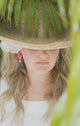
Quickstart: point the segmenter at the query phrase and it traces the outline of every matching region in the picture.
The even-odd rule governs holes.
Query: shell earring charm
[[[22,57],[21,51],[20,50],[18,53],[18,61],[20,64]]]

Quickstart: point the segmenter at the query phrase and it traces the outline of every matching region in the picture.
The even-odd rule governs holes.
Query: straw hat
[[[12,3],[10,2],[4,4],[4,2],[2,3],[0,3],[0,37],[1,43],[0,45],[3,51],[15,53],[19,53],[17,52],[23,48],[33,49],[48,50],[55,49],[66,48],[71,46],[71,43],[69,39],[68,33],[66,28],[65,29],[59,15],[57,3],[53,2],[53,0],[36,0],[38,1],[32,0],[25,0],[25,1],[21,3],[21,1]],[[66,22],[64,22],[65,26],[66,26]],[[6,16],[2,16],[2,14],[4,15]],[[6,4],[6,6],[4,5]],[[5,9],[4,7],[5,6]]]

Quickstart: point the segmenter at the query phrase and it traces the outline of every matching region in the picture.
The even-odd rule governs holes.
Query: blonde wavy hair
[[[15,103],[15,113],[14,118],[16,121],[16,126],[24,126],[24,107],[19,96],[20,96],[21,93],[24,94],[23,90],[22,90],[25,86],[27,90],[28,84],[29,86],[28,80],[26,76],[27,73],[26,68],[24,61],[24,60],[19,64],[17,56],[17,54],[13,54],[9,52],[7,53],[3,53],[2,66],[1,68],[2,72],[2,76],[7,79],[8,84],[8,88],[9,87],[0,97],[0,109],[1,120],[4,121],[5,113],[5,109],[4,105],[12,98],[14,99]],[[54,108],[56,104],[56,103],[65,89],[66,89],[67,85],[67,77],[69,70],[70,61],[71,53],[71,49],[69,48],[65,48],[67,49],[60,49],[59,56],[59,58],[56,63],[54,67],[51,72],[52,72],[52,78],[53,78],[51,82],[51,86],[50,88],[45,95],[45,99],[47,100],[48,105],[48,109],[46,113],[45,113],[43,117],[45,121],[48,121],[51,117],[53,114]],[[54,79],[55,85],[53,82]]]

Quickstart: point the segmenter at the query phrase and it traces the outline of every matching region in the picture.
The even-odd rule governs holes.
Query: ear
[[[22,53],[21,49],[18,53],[18,59],[21,60],[22,58]]]

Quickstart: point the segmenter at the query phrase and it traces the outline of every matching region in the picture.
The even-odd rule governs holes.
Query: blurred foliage
[[[3,55],[1,48],[0,49],[0,75],[1,73],[1,65],[2,53]],[[0,42],[1,44],[1,39]]]
[[[69,5],[68,12],[70,20],[70,33],[72,44],[73,45],[72,48],[72,57],[70,69],[68,77],[68,88],[65,94],[63,92],[63,94],[60,99],[56,106],[56,109],[54,115],[53,113],[53,118],[51,122],[51,126],[79,126],[80,124],[80,0],[69,0]],[[64,0],[58,0],[58,2],[61,14],[63,14],[63,18],[65,15],[65,11]],[[66,94],[67,97],[65,98],[61,98]]]

